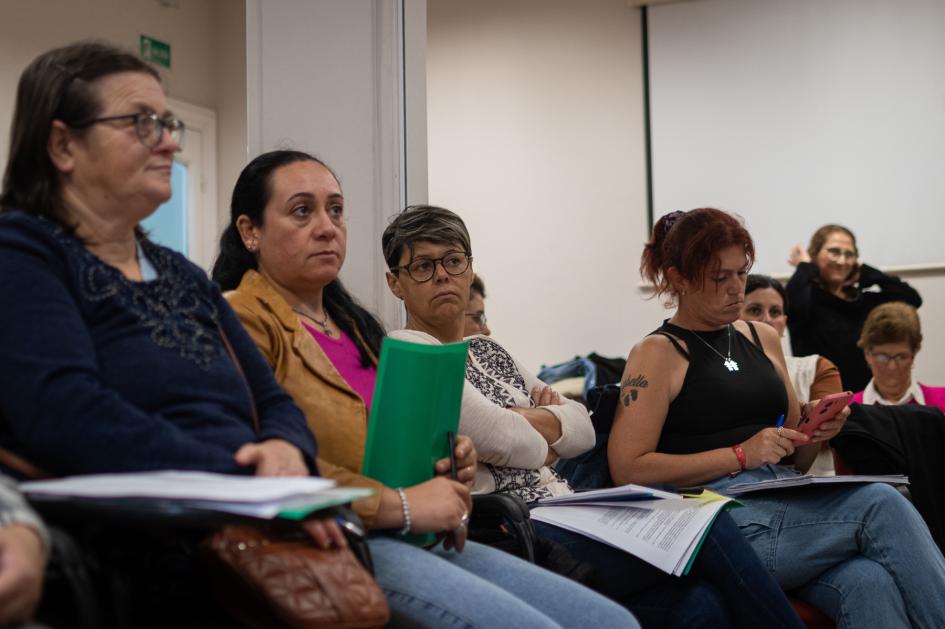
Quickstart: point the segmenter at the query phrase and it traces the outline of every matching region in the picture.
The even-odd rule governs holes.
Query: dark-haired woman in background
[[[277,379],[304,410],[310,426],[319,438],[321,472],[342,484],[372,487],[376,494],[353,505],[373,531],[444,533],[461,554],[441,545],[426,551],[390,535],[373,535],[369,540],[377,582],[385,589],[392,609],[427,626],[466,626],[565,627],[582,625],[633,627],[638,625],[626,610],[583,587],[495,549],[464,541],[470,501],[468,486],[445,477],[451,467],[447,458],[436,463],[438,477],[413,487],[393,488],[360,474],[382,330],[378,321],[351,298],[337,277],[346,256],[346,226],[344,200],[338,180],[325,164],[304,152],[276,151],[260,155],[244,168],[234,188],[230,222],[221,239],[221,251],[212,275],[223,286],[239,317],[275,371]],[[476,453],[467,437],[457,447],[461,480],[472,482],[475,473]]]
[[[729,485],[795,474],[778,463],[794,451],[799,469],[808,468],[822,442],[831,438],[842,428],[845,416],[823,423],[811,440],[795,429],[801,413],[787,375],[778,335],[770,327],[739,321],[748,271],[755,257],[752,238],[738,219],[720,210],[704,208],[669,214],[658,221],[641,259],[641,273],[656,286],[658,294],[670,294],[678,306],[672,317],[631,349],[623,380],[635,395],[625,395],[617,411],[608,445],[611,476],[618,483],[702,485],[724,493]],[[884,484],[765,492],[739,497],[744,507],[730,512],[755,550],[782,587],[824,611],[842,627],[945,627],[945,607],[938,593],[945,590],[945,562],[918,513],[896,490]]]
[[[839,368],[844,388],[854,391],[863,390],[870,378],[870,371],[857,344],[864,320],[876,305],[893,301],[903,301],[918,308],[923,303],[917,291],[901,280],[859,261],[859,253],[853,232],[841,225],[829,224],[821,227],[814,234],[806,251],[799,245],[793,246],[788,261],[797,268],[787,284],[788,325],[793,352],[797,357],[817,354],[828,358]]]
[[[798,401],[803,404],[843,390],[839,370],[828,358],[817,355],[799,357],[785,356],[787,373],[795,391]],[[773,327],[780,337],[783,337],[787,326],[786,305],[786,295],[784,287],[779,281],[766,275],[750,274],[747,279],[744,302],[741,316],[742,320],[763,322]],[[814,462],[807,472],[816,475],[831,475],[835,473],[833,455],[828,443],[824,441]]]

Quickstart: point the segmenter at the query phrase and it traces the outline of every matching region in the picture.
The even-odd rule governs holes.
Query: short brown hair
[[[858,249],[855,236],[851,230],[839,224],[828,224],[817,229],[811,238],[808,248],[808,254],[813,260],[820,251],[831,234],[838,232],[844,233],[852,240],[855,252],[858,253]]]
[[[916,309],[907,303],[899,302],[890,302],[876,307],[870,312],[865,322],[857,344],[860,348],[868,350],[878,345],[893,343],[907,343],[915,354],[921,347],[922,335],[919,317]]]
[[[458,215],[448,209],[429,205],[414,205],[408,207],[394,217],[382,234],[382,251],[389,270],[398,266],[402,254],[405,248],[412,254],[415,246],[418,242],[428,242],[444,245],[457,245],[470,257],[472,253],[469,234],[464,222]]]
[[[709,265],[717,256],[721,250],[731,246],[742,247],[750,265],[754,261],[755,253],[753,242],[749,233],[738,216],[713,208],[698,208],[686,212],[676,211],[661,217],[654,227],[651,239],[644,247],[640,269],[641,275],[655,285],[657,295],[673,292],[666,272],[674,266],[683,278],[693,282],[703,283]]]

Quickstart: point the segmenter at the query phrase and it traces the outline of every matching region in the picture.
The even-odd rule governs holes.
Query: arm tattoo
[[[620,384],[621,391],[628,388],[631,390],[622,395],[621,400],[624,406],[628,407],[632,401],[636,401],[638,399],[639,389],[647,388],[648,382],[643,374],[641,374],[635,377],[629,377]]]

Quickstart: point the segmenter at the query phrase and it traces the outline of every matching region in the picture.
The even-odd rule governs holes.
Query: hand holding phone
[[[812,438],[815,431],[823,423],[832,419],[845,408],[853,397],[853,393],[849,391],[839,393],[831,394],[822,398],[814,408],[808,412],[810,404],[805,405],[802,411],[802,416],[797,428],[797,430]]]

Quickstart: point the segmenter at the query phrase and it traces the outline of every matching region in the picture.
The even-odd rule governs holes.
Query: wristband
[[[412,524],[410,510],[408,501],[404,491],[401,487],[396,489],[400,499],[404,521],[404,526],[399,532],[400,535],[406,535],[410,533]]]
[[[744,451],[741,444],[736,444],[731,447],[736,456],[739,464],[739,471],[745,471],[747,468],[747,459]]]

